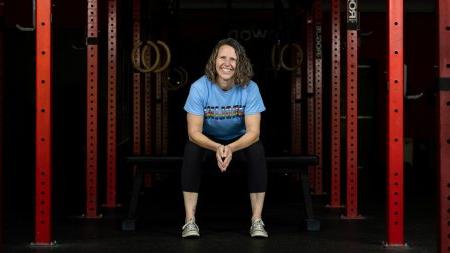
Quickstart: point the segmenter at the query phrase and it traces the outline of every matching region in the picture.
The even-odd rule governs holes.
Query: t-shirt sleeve
[[[203,104],[204,96],[202,96],[202,92],[200,91],[200,87],[194,83],[191,87],[190,90],[189,94],[184,107],[184,110],[195,115],[204,115]]]
[[[250,83],[247,88],[248,90],[247,101],[245,109],[245,115],[250,115],[262,112],[266,109],[263,102],[258,86],[254,83]]]

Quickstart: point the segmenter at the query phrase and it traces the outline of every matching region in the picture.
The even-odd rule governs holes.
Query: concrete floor
[[[34,248],[29,245],[33,238],[33,224],[31,213],[17,214],[10,212],[5,214],[4,236],[5,240],[2,252],[128,252],[206,252],[210,253],[229,252],[347,252],[365,253],[376,252],[437,252],[437,222],[435,198],[424,192],[413,191],[407,195],[405,210],[405,236],[408,246],[404,248],[384,248],[382,242],[386,239],[385,222],[385,204],[383,194],[373,190],[361,197],[360,212],[366,218],[361,220],[340,220],[341,210],[332,210],[325,208],[327,196],[313,196],[316,215],[321,221],[321,232],[306,232],[303,221],[304,215],[299,189],[292,180],[281,177],[271,179],[274,183],[267,196],[264,214],[264,219],[269,235],[269,239],[251,239],[248,234],[250,209],[244,183],[238,181],[232,191],[213,191],[229,184],[232,179],[220,180],[212,179],[204,184],[198,206],[197,221],[201,231],[201,238],[196,240],[182,239],[180,235],[184,217],[181,195],[171,183],[146,190],[139,207],[139,217],[136,232],[123,232],[120,228],[121,221],[126,212],[125,208],[106,213],[101,220],[86,220],[64,212],[56,212],[53,227],[56,246],[49,248]]]

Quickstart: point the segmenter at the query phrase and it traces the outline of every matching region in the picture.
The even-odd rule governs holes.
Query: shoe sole
[[[256,238],[254,237],[261,238],[268,238],[268,235],[264,233],[258,232],[254,232],[256,233],[250,234],[252,238]]]
[[[193,232],[189,232],[189,233],[184,234],[183,233],[182,238],[198,238],[200,237],[199,233]]]

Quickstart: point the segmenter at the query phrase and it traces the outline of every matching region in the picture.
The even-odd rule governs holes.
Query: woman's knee
[[[245,154],[246,152],[247,159],[264,159],[265,157],[265,155],[264,146],[263,146],[261,141],[258,141],[251,145],[247,148]]]

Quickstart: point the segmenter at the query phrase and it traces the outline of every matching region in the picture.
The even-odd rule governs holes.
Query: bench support
[[[305,204],[305,210],[306,216],[305,223],[307,231],[320,231],[320,221],[314,218],[314,214],[313,210],[308,173],[306,163],[314,163],[318,159],[311,158],[312,160],[305,159],[305,157],[300,158],[298,157],[294,157],[295,162],[290,162],[289,157],[284,157],[280,158],[274,157],[267,157],[269,171],[277,169],[281,171],[287,168],[290,170],[296,170],[300,169],[304,204]],[[134,157],[127,158],[128,162],[137,165],[133,181],[132,194],[126,219],[122,221],[122,231],[135,231],[136,227],[136,214],[140,192],[142,185],[144,173],[143,165],[155,164],[162,165],[163,163],[173,163],[173,168],[179,168],[182,157],[175,157],[171,158],[165,157],[160,159],[156,158]],[[167,167],[167,164],[166,164],[162,167]]]

